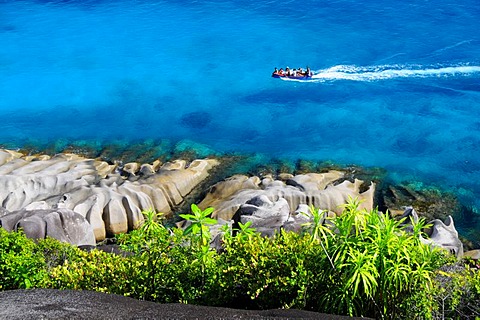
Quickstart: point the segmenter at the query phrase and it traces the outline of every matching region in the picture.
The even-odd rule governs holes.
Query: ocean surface
[[[8,147],[76,140],[107,144],[112,141],[166,140],[199,145],[221,152],[242,152],[260,155],[265,158],[306,159],[386,168],[394,180],[435,184],[460,196],[463,202],[475,209],[480,207],[480,4],[477,0],[381,0],[195,1],[93,1],[65,1],[0,1],[0,144]],[[286,81],[270,78],[273,68],[309,67],[317,73],[312,81]]]

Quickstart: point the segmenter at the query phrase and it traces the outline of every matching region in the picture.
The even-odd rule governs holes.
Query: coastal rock
[[[140,164],[135,162],[130,162],[132,163],[127,163],[123,166],[122,170],[127,173],[131,175],[135,176],[137,172],[138,172],[140,168]]]
[[[48,236],[64,242],[79,246],[82,245],[95,245],[95,239],[92,227],[85,218],[69,209],[48,209],[44,210],[41,209],[37,210],[21,210],[5,214],[0,217],[0,225],[8,231],[16,231],[21,228],[27,237],[35,239],[42,239]]]
[[[373,209],[375,184],[372,183],[366,191],[360,192],[362,181],[358,180],[351,182],[346,180],[338,184],[333,183],[343,179],[343,173],[335,170],[324,174],[309,174],[285,177],[287,180],[274,180],[268,177],[261,180],[257,177],[249,177],[241,175],[234,176],[213,186],[210,191],[198,206],[203,209],[210,206],[216,208],[211,217],[227,221],[232,220],[235,224],[251,221],[253,227],[265,235],[269,235],[281,228],[292,230],[300,229],[302,223],[305,223],[307,218],[299,212],[305,212],[312,205],[331,214],[341,214],[343,209],[341,205],[346,203],[349,198],[358,198],[361,203],[360,208],[369,210]]]
[[[203,209],[209,207],[215,208],[213,215],[216,218],[220,218],[227,221],[232,219],[233,216],[239,208],[241,204],[245,203],[253,197],[254,197],[256,191],[260,190],[260,179],[257,177],[250,177],[243,175],[235,175],[223,181],[218,183],[211,187],[208,193],[199,205],[199,207]]]
[[[404,213],[405,207],[414,207],[419,215],[429,221],[435,219],[445,220],[448,215],[453,215],[461,210],[461,206],[457,199],[451,194],[442,192],[434,188],[427,187],[420,183],[410,183],[412,184],[394,185],[388,185],[383,188],[380,197],[384,207],[379,209],[384,212],[388,211],[394,216],[400,216]]]
[[[317,313],[303,310],[292,309],[248,310],[231,309],[220,307],[210,307],[198,305],[178,303],[172,304],[164,304],[130,298],[119,295],[83,290],[27,289],[29,290],[9,290],[0,292],[0,318],[12,320],[37,319],[242,319],[271,320],[299,319],[346,320],[367,319]]]
[[[4,149],[0,150],[0,166],[1,166],[10,161],[14,159],[17,159],[23,156],[21,153],[15,151],[7,150],[2,150]]]
[[[432,244],[440,247],[459,257],[463,257],[463,244],[459,239],[457,230],[455,228],[452,216],[448,216],[446,222],[436,219],[430,222],[433,226],[429,230],[431,231],[427,233],[429,235],[429,239],[420,238],[426,244]]]
[[[311,191],[324,190],[327,186],[333,182],[338,180],[344,176],[344,172],[333,170],[326,173],[311,173],[296,175],[291,178],[286,180],[286,184],[294,186],[304,191]]]
[[[464,252],[463,258],[464,257],[468,257],[472,259],[477,261],[480,260],[480,249],[474,249],[476,250],[471,250]]]
[[[310,213],[311,213],[310,208],[308,205],[304,204],[300,204],[295,212],[291,213],[289,217],[289,218],[284,225],[284,229],[288,231],[301,232],[303,228],[303,224],[310,222],[311,222]],[[320,221],[323,225],[324,219]]]
[[[422,243],[442,248],[446,250],[460,258],[464,255],[463,245],[459,238],[457,230],[455,228],[453,218],[448,216],[445,223],[439,219],[434,219],[428,223],[433,225],[425,231],[429,238],[426,238],[419,236]],[[407,207],[401,218],[408,218],[405,222],[407,225],[407,231],[412,231],[412,229],[409,225],[410,218],[416,223],[419,219],[417,212],[411,207]]]
[[[234,222],[239,221],[243,223],[251,222],[253,227],[262,234],[268,236],[272,235],[282,227],[289,218],[290,210],[288,203],[285,199],[281,198],[274,202],[270,201],[264,194],[253,198],[246,203],[240,206],[239,210],[236,213],[233,218]]]
[[[0,217],[1,217],[7,214],[8,213],[9,213],[7,210],[7,209],[0,207]]]
[[[142,164],[139,171],[141,175],[145,176],[149,176],[155,174],[156,171],[155,170],[154,166],[150,164]]]
[[[52,157],[26,156],[7,150],[0,150],[0,205],[8,211],[16,211],[24,209],[67,209],[77,212],[91,224],[96,240],[101,241],[108,236],[134,229],[143,222],[142,210],[151,209],[169,215],[174,207],[180,204],[191,191],[208,176],[208,171],[219,162],[212,159],[196,160],[190,163],[183,160],[179,160],[161,165],[159,161],[149,164],[138,164],[131,163],[125,168],[118,170],[117,165],[111,165],[103,161],[88,159],[72,154],[62,154]],[[122,170],[128,173],[126,177],[119,174]]]

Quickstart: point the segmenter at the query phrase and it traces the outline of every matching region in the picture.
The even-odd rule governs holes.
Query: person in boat
[[[305,74],[302,68],[300,68],[302,67],[298,68],[297,75],[301,76],[305,76]]]
[[[277,75],[279,75],[279,72],[276,66],[274,69],[274,73],[273,71],[272,76]]]
[[[292,74],[290,69],[287,65],[285,72],[286,70],[286,76],[291,76]]]
[[[279,72],[278,70],[278,75],[283,76],[285,75],[285,73],[283,69],[284,68],[280,68]]]
[[[313,74],[309,67],[307,67],[306,71],[305,76],[310,77],[312,77]]]

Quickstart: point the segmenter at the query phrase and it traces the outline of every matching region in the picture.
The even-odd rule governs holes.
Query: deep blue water
[[[17,146],[33,141],[46,142],[61,139],[83,139],[107,143],[114,140],[168,139],[174,141],[188,139],[222,152],[254,152],[270,157],[313,159],[387,168],[398,181],[413,179],[436,184],[458,193],[467,204],[479,206],[480,178],[480,2],[476,0],[385,0],[195,1],[0,1],[0,143]],[[309,67],[318,72],[313,82],[284,81],[270,77],[273,67]]]

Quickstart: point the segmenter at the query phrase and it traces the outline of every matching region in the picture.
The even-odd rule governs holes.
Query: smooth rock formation
[[[26,209],[4,214],[0,217],[0,226],[8,231],[16,231],[21,228],[25,233],[27,237],[35,239],[42,239],[48,236],[64,242],[79,246],[84,245],[93,246],[96,244],[92,227],[83,216],[68,209],[51,209],[25,210]]]
[[[260,190],[260,179],[257,177],[249,177],[242,175],[236,175],[227,179],[212,186],[209,192],[204,199],[198,206],[203,209],[207,207],[211,207],[215,208],[215,212],[213,213],[212,217],[226,220],[230,220],[238,209],[241,204],[245,203],[254,196],[255,191]]]
[[[464,253],[463,257],[468,257],[474,260],[480,260],[480,249],[474,249],[476,250],[472,250],[465,252]]]
[[[342,179],[344,174],[338,171],[331,171],[327,173],[319,174],[314,173],[294,176],[286,176],[283,180],[275,180],[269,176],[262,179],[255,177],[250,177],[239,175],[234,176],[213,186],[210,191],[198,206],[203,209],[210,206],[216,208],[211,217],[228,221],[233,219],[234,224],[240,222],[244,223],[251,221],[253,227],[265,235],[269,235],[282,228],[290,230],[297,230],[308,218],[299,213],[308,211],[308,206],[312,205],[322,210],[327,210],[330,215],[341,214],[343,209],[341,205],[345,204],[349,198],[358,198],[361,202],[361,209],[372,210],[375,184],[371,184],[367,191],[360,193],[361,180],[356,180],[352,182],[346,180],[338,184],[333,183]]]
[[[103,161],[88,159],[72,154],[61,154],[53,157],[37,156],[24,156],[16,151],[0,150],[0,205],[8,211],[17,211],[25,208],[34,209],[51,209],[66,208],[78,213],[90,223],[97,241],[101,241],[108,236],[134,229],[143,222],[142,210],[153,209],[167,215],[172,213],[172,208],[177,205],[201,182],[208,176],[208,171],[219,162],[212,159],[196,160],[191,163],[181,160],[161,165],[158,160],[152,164],[141,164],[129,163],[123,169]]]
[[[272,235],[282,227],[288,219],[290,214],[290,207],[285,199],[281,198],[274,202],[270,201],[264,194],[251,199],[245,204],[240,207],[233,218],[234,221],[240,221],[244,224],[249,221],[252,222],[252,227],[256,228],[261,233],[264,235]]]
[[[455,228],[452,216],[448,216],[446,222],[436,219],[430,222],[434,225],[430,228],[431,232],[428,233],[430,239],[421,238],[424,243],[428,244],[432,244],[440,247],[447,250],[458,257],[463,257],[463,244],[459,239],[457,230]]]
[[[463,245],[459,238],[458,233],[454,225],[453,218],[450,216],[448,216],[445,223],[439,219],[435,219],[428,223],[433,225],[426,232],[429,238],[425,239],[424,237],[420,236],[422,243],[431,245],[442,248],[446,250],[460,258],[464,255]],[[408,225],[410,216],[414,222],[417,222],[419,218],[415,210],[411,207],[407,207],[401,218],[405,217],[408,219],[404,222]]]

